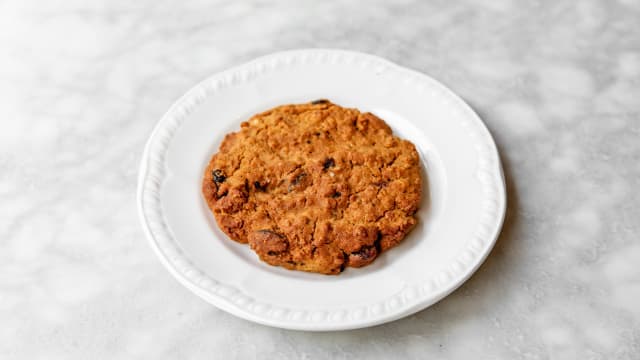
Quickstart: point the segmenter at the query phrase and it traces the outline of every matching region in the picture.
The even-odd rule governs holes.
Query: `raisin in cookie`
[[[221,229],[235,241],[249,244],[262,260],[270,264],[291,269],[338,275],[346,266],[361,267],[370,264],[379,253],[397,245],[416,224],[415,214],[420,203],[422,186],[419,157],[414,145],[393,135],[386,123],[371,113],[361,113],[355,109],[344,108],[325,100],[305,104],[280,106],[254,116],[242,123],[240,132],[227,134],[220,147],[207,166],[202,185],[203,194]]]

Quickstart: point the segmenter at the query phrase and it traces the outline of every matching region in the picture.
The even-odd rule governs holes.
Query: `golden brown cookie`
[[[416,224],[415,214],[420,203],[422,184],[418,153],[412,143],[395,137],[385,122],[372,114],[341,107],[323,99],[306,104],[280,106],[254,116],[242,123],[240,132],[227,134],[220,147],[207,166],[202,185],[203,194],[221,229],[235,241],[246,243],[267,263],[291,269],[338,275],[346,266],[361,267],[371,263],[379,253],[397,245]]]

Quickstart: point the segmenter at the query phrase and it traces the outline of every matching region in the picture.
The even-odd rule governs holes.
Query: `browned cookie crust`
[[[242,124],[239,132],[228,134],[206,168],[202,185],[203,194],[221,229],[235,241],[249,244],[264,262],[291,269],[338,275],[346,266],[361,267],[371,263],[379,253],[397,245],[416,224],[415,214],[420,202],[422,185],[418,153],[412,143],[395,137],[385,122],[372,114],[340,107],[324,99],[307,104],[280,106],[254,116]]]

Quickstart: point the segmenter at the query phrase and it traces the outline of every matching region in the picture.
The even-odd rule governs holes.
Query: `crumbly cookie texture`
[[[395,137],[388,125],[373,114],[338,106],[326,100],[320,100],[305,104],[280,106],[254,116],[241,124],[241,130],[227,135],[206,168],[202,184],[203,195],[219,226],[232,240],[249,245],[265,263],[290,269],[337,275],[346,267],[360,267],[370,264],[380,253],[397,245],[416,224],[415,214],[420,203],[422,186],[419,156],[412,142]]]

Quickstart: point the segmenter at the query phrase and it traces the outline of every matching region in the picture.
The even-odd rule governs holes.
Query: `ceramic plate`
[[[276,53],[214,75],[197,85],[174,104],[156,126],[147,143],[141,165],[138,188],[138,202],[140,218],[152,247],[164,265],[182,284],[210,303],[241,318],[276,327],[305,330],[337,330],[367,327],[407,316],[431,305],[457,288],[476,270],[491,250],[502,225],[506,204],[504,180],[495,144],[481,120],[463,101],[444,86],[426,75],[404,68],[372,55],[338,50],[313,49]],[[281,104],[302,103],[325,97],[340,105],[374,113],[385,120],[396,134],[413,142],[420,153],[424,179],[424,199],[418,212],[419,224],[400,245],[384,253],[371,265],[360,269],[347,268],[339,277],[292,271],[263,264],[247,246],[233,242],[219,230],[200,193],[203,170],[226,133],[238,130],[241,122],[256,113]]]

